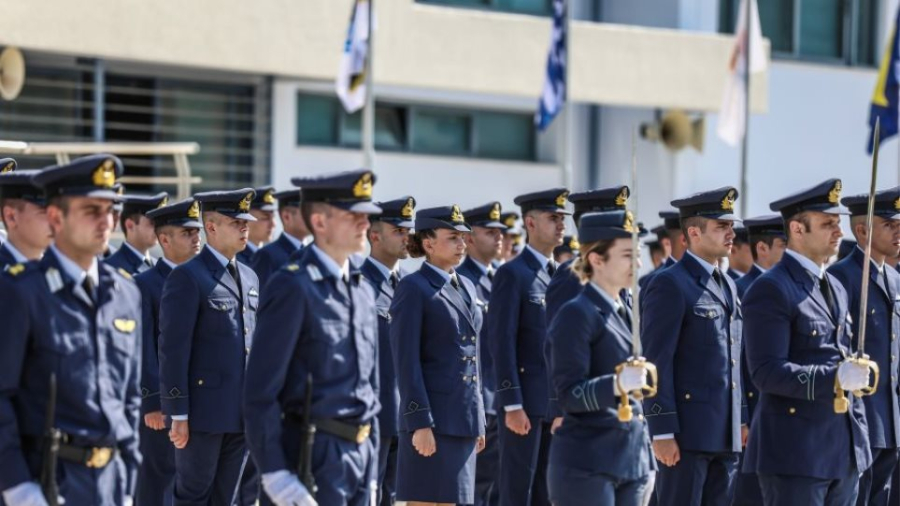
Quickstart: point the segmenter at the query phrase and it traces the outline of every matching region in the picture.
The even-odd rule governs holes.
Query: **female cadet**
[[[464,233],[471,232],[458,206],[417,210],[415,233],[408,247],[413,257],[425,255],[425,261],[420,270],[403,278],[396,289],[390,311],[392,318],[390,337],[400,395],[400,418],[396,500],[408,502],[410,506],[445,504],[474,504],[475,454],[483,448],[485,419],[481,390],[477,338],[482,322],[482,314],[474,287],[468,279],[455,273],[454,268],[461,261],[465,251]]]
[[[632,287],[632,231],[634,226],[630,212],[612,211],[583,215],[578,230],[582,254],[572,267],[586,286],[580,295],[562,306],[550,325],[549,336],[552,341],[551,374],[564,414],[562,426],[556,431],[549,458],[548,479],[551,499],[555,506],[605,505],[636,506],[642,504],[650,473],[655,467],[651,453],[649,436],[640,403],[628,396],[632,412],[630,421],[620,421],[618,405],[621,393],[638,391],[647,386],[646,369],[642,366],[629,366],[624,363],[632,356],[630,311],[619,298],[620,290]],[[618,365],[624,365],[624,369],[616,375]]]

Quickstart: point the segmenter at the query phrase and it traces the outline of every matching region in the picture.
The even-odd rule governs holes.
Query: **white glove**
[[[845,361],[839,365],[837,373],[839,383],[842,389],[853,391],[862,389],[868,386],[870,373],[869,368],[865,365],[849,361]]]
[[[620,389],[620,385],[625,392],[630,392],[640,390],[647,387],[647,371],[644,367],[638,366],[626,366],[620,373],[615,384],[617,396],[623,393]]]
[[[2,492],[3,499],[6,505],[11,506],[48,506],[40,487],[36,482],[28,481],[7,489]]]
[[[318,504],[299,480],[296,475],[286,470],[281,470],[269,473],[264,473],[261,478],[263,487],[268,496],[276,506],[318,506]]]

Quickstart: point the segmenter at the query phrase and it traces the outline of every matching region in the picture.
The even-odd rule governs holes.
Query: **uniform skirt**
[[[400,432],[399,439],[396,496],[397,501],[410,501],[461,504],[475,504],[476,438],[443,435],[435,433],[436,453],[429,457],[424,457],[418,453],[412,443],[412,433]]]

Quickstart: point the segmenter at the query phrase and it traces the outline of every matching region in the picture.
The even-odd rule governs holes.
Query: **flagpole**
[[[750,88],[751,42],[751,35],[753,20],[751,17],[752,0],[745,0],[745,36],[744,40],[745,62],[744,87],[745,91],[744,102],[744,133],[742,141],[742,150],[740,182],[740,186],[741,218],[747,218],[749,198],[748,191],[748,147],[750,116],[750,98],[751,92]]]
[[[374,0],[367,0],[369,4],[367,17],[368,35],[365,74],[366,97],[363,111],[362,124],[362,146],[364,167],[369,170],[375,170],[375,150],[374,141],[375,119],[375,105],[373,83],[374,57]]]
[[[564,23],[564,39],[565,55],[564,74],[565,90],[563,118],[563,123],[560,133],[562,152],[561,156],[563,172],[563,186],[572,191],[573,178],[573,152],[571,138],[574,127],[573,109],[570,94],[570,71],[571,65],[570,24],[572,13],[570,0],[565,0],[564,6],[565,10]]]

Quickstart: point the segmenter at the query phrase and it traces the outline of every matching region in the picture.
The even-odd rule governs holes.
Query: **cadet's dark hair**
[[[48,206],[54,206],[62,210],[64,215],[67,214],[70,208],[70,201],[71,203],[70,196],[58,195],[50,198],[48,202]]]
[[[784,220],[785,224],[785,233],[787,238],[787,242],[790,243],[791,233],[791,228],[790,226],[792,222],[797,222],[801,223],[803,227],[805,232],[810,232],[812,223],[811,224],[810,216],[808,212],[804,211],[796,214]]]
[[[609,251],[615,242],[615,239],[606,239],[582,245],[580,256],[575,260],[571,266],[571,270],[576,274],[582,284],[588,283],[593,274],[593,268],[588,260],[589,254],[596,254],[600,255],[601,259],[605,261],[609,259]]]
[[[775,236],[758,234],[749,236],[749,241],[752,257],[755,263],[758,259],[757,247],[760,242],[764,243],[771,248],[774,246]]]
[[[411,237],[407,247],[408,252],[411,258],[418,258],[425,257],[426,253],[423,244],[424,239],[433,239],[437,237],[436,231],[432,229],[427,229],[429,230],[418,231]]]
[[[681,230],[686,242],[690,245],[690,241],[688,231],[688,229],[692,227],[696,227],[701,229],[701,231],[705,231],[706,224],[709,220],[709,218],[702,217],[698,216],[691,217],[681,218],[680,222],[681,224]]]
[[[309,233],[315,236],[314,230],[311,221],[312,214],[317,213],[321,213],[328,214],[329,205],[321,202],[306,202],[302,202],[300,207],[303,221]]]
[[[119,217],[119,224],[120,228],[127,237],[127,229],[125,225],[127,220],[131,220],[137,224],[140,222],[140,218],[142,215],[142,213],[136,211],[127,214],[123,212]]]
[[[663,253],[665,251],[664,250],[661,243],[658,239],[657,241],[652,241],[647,243],[648,249],[651,254],[655,252]]]

